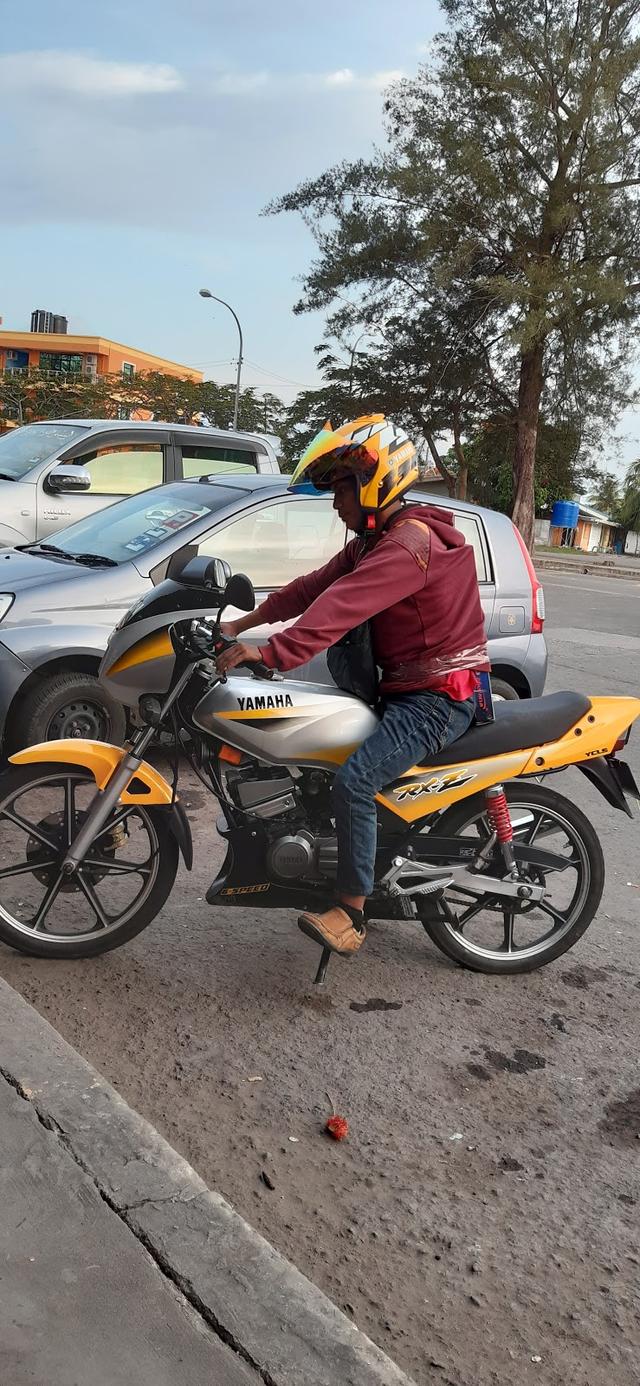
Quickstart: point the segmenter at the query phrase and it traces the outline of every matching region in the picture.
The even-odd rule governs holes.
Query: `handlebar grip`
[[[261,661],[257,662],[251,661],[235,666],[237,668],[243,668],[254,674],[255,677],[267,680],[272,678],[275,671],[270,668]],[[214,646],[214,654],[218,654],[225,649],[229,648],[238,643],[236,639],[221,633]]]

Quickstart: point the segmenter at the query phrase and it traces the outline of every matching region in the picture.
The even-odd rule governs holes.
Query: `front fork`
[[[65,876],[72,876],[81,864],[95,839],[105,825],[119,801],[120,797],[141,766],[146,751],[153,739],[157,728],[191,679],[194,669],[190,664],[181,674],[154,719],[153,724],[142,728],[134,735],[128,748],[124,748],[123,757],[116,766],[103,788],[98,789],[85,820],[69,847],[62,864],[62,871]]]

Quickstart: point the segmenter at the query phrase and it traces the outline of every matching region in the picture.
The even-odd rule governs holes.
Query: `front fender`
[[[124,749],[105,743],[82,739],[68,738],[40,743],[17,752],[9,757],[10,762],[15,765],[44,764],[68,764],[86,768],[91,772],[99,789],[103,789],[126,753]],[[135,772],[127,788],[121,792],[119,801],[124,805],[171,806],[173,799],[172,788],[160,773],[144,760]]]

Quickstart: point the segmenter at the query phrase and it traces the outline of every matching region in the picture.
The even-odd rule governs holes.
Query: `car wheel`
[[[125,738],[127,726],[126,714],[123,706],[114,700],[95,676],[78,672],[46,676],[31,689],[13,715],[12,750],[46,741],[70,738],[83,738],[121,745]]]
[[[502,679],[491,677],[491,687],[492,695],[495,700],[519,700],[519,695],[513,686]]]

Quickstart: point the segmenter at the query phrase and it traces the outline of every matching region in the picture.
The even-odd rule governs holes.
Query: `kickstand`
[[[316,975],[314,979],[314,985],[321,986],[325,984],[328,965],[331,958],[332,949],[325,947],[322,950],[321,957]]]

